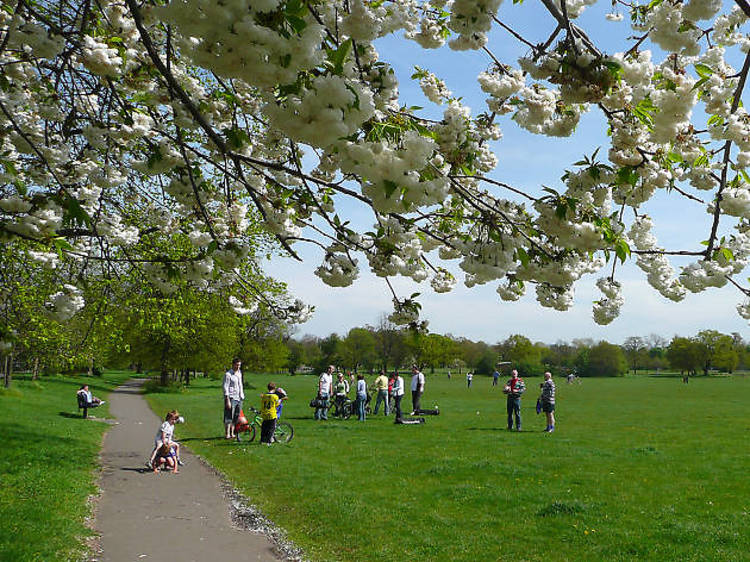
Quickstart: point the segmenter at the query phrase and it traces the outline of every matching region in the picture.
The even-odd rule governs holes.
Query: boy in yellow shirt
[[[265,443],[270,447],[272,440],[276,425],[277,417],[277,407],[280,401],[279,397],[275,392],[276,386],[274,382],[269,382],[267,386],[268,392],[261,395],[261,416],[262,420],[261,429],[261,443]]]

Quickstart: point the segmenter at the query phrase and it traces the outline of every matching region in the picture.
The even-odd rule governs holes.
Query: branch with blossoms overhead
[[[502,300],[517,300],[532,286],[541,305],[567,311],[578,279],[596,273],[602,297],[593,304],[593,319],[603,325],[615,320],[623,304],[617,265],[632,258],[658,293],[677,302],[687,294],[731,283],[746,297],[749,292],[738,279],[750,260],[750,119],[741,101],[750,64],[746,1],[727,11],[719,0],[615,2],[607,24],[622,31],[621,51],[608,54],[576,20],[593,0],[543,0],[540,6],[504,5],[498,0],[443,0],[396,2],[381,0],[187,0],[155,1],[20,0],[4,3],[0,16],[0,234],[2,244],[21,239],[37,246],[41,262],[69,259],[92,264],[127,262],[165,290],[178,278],[198,283],[231,277],[252,301],[259,299],[236,272],[255,254],[259,223],[272,246],[295,258],[299,244],[318,246],[323,261],[314,272],[327,284],[343,288],[354,282],[363,263],[381,278],[405,276],[443,293],[453,289],[460,269],[465,286],[494,283]],[[552,137],[570,137],[587,111],[598,112],[610,134],[604,151],[594,147],[562,173],[561,186],[529,189],[502,181],[500,125]],[[425,49],[473,50],[488,61],[476,80],[487,101],[482,113],[473,113],[437,74],[417,66],[413,75],[428,100],[442,108],[442,118],[434,119],[400,99],[394,70],[377,52],[376,40],[395,32]],[[712,217],[702,246],[695,248],[663,248],[654,236],[648,201],[663,191],[679,206],[698,205]],[[176,259],[143,251],[143,238],[179,235],[192,245]],[[415,296],[397,298],[392,320],[417,326],[420,308]],[[524,33],[512,27],[511,11],[539,9],[549,20]],[[525,55],[506,61],[495,53],[488,34],[494,30],[503,40],[516,42]],[[341,212],[347,199],[370,211],[372,226],[362,229]],[[310,312],[299,302],[284,309],[299,321]],[[696,260],[677,269],[670,261],[675,255]],[[750,320],[750,300],[737,307]],[[244,311],[254,305],[238,300],[231,304]]]

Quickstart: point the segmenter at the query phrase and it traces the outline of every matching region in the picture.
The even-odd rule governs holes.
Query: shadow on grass
[[[471,427],[466,429],[468,430],[466,431],[480,431],[499,432],[497,431],[504,432],[508,432],[507,428],[501,427]],[[512,433],[516,433],[514,430]],[[520,432],[524,434],[524,431]]]
[[[86,419],[84,418],[83,418],[81,413],[73,413],[60,411],[58,415],[65,418],[74,419]]]
[[[183,438],[179,439],[179,442],[208,441],[235,441],[233,440],[227,440],[222,436],[213,436],[209,437],[193,437]]]

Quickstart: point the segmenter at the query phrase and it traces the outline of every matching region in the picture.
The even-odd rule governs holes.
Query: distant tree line
[[[448,334],[427,333],[395,327],[384,315],[376,326],[353,327],[345,336],[333,333],[325,337],[305,336],[301,338],[288,338],[285,343],[288,353],[285,366],[290,373],[308,370],[318,373],[330,364],[346,369],[368,373],[383,369],[406,368],[415,362],[428,371],[447,368],[459,374],[470,370],[477,374],[491,374],[499,361],[508,361],[524,376],[537,376],[548,370],[560,374],[574,372],[580,376],[620,376],[641,371],[675,371],[691,374],[745,370],[750,368],[750,344],[737,333],[729,335],[713,330],[703,330],[693,337],[674,336],[671,341],[658,335],[628,337],[622,345],[590,339],[575,339],[569,342],[561,341],[552,344],[533,342],[525,335],[512,335],[504,340],[493,344]]]

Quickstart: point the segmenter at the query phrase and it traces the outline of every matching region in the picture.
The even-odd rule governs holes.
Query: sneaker
[[[184,466],[185,463],[179,459],[177,461],[178,466]]]
[[[147,460],[144,464],[147,469],[152,470],[153,468],[152,464],[151,462]]]
[[[554,432],[555,428],[554,426],[551,426],[549,430],[549,434],[550,433]]]
[[[106,403],[106,401],[102,400],[99,404],[100,406]]]

